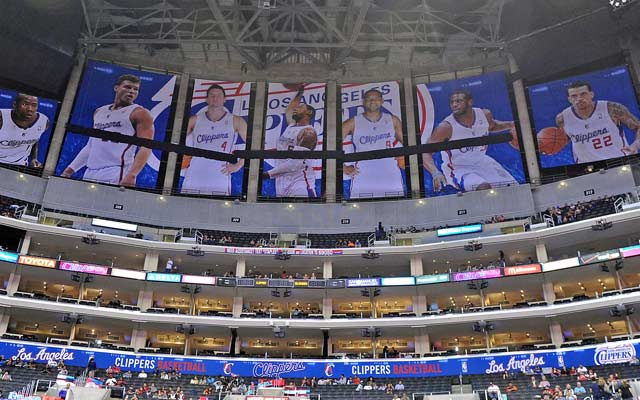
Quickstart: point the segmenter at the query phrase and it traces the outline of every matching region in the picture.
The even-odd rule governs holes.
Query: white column
[[[234,318],[239,318],[242,312],[243,304],[243,297],[239,295],[237,295],[233,297],[233,302],[232,313]]]
[[[408,77],[403,79],[405,107],[405,122],[407,129],[407,146],[415,146],[417,143],[417,133],[415,123],[414,103],[413,92],[413,81],[411,77]],[[409,169],[405,171],[408,175],[411,186],[411,198],[420,198],[420,176],[419,169],[421,166],[418,162],[418,154],[409,155]]]
[[[188,94],[190,74],[188,73],[182,73],[180,80],[180,83],[177,100],[175,108],[175,112],[172,131],[170,140],[172,144],[180,144],[182,130],[185,112],[187,95]],[[163,186],[163,194],[170,194],[172,190],[174,178],[176,172],[177,154],[171,151],[168,155],[165,176]],[[181,171],[178,167],[178,173]]]
[[[552,343],[558,347],[564,342],[564,340],[561,325],[558,323],[553,322],[555,323],[551,323],[549,327],[550,331],[550,335]]]
[[[21,278],[21,268],[16,265],[14,268],[13,272],[11,272],[7,285],[6,291],[9,296],[13,296],[14,295],[16,291],[18,291]]]
[[[327,355],[329,356],[333,355],[334,352],[333,351],[332,337],[330,335],[327,341]]]
[[[327,105],[325,119],[326,132],[324,141],[326,150],[331,151],[336,150],[337,128],[337,100],[338,98],[336,81],[328,81],[326,88],[326,101]],[[328,203],[332,203],[336,201],[337,188],[336,169],[336,159],[327,159],[325,171],[326,175],[326,189],[325,198]]]
[[[325,279],[330,279],[333,277],[332,270],[332,261],[330,260],[327,260],[323,261],[323,274],[322,278]]]
[[[415,353],[422,355],[425,353],[430,352],[430,339],[429,335],[426,331],[426,328],[418,328],[414,337],[414,343]]]
[[[413,307],[413,311],[418,317],[422,316],[423,313],[426,313],[427,309],[427,305],[426,296],[424,295],[414,295],[416,296],[412,296]]]
[[[153,303],[153,291],[147,287],[147,283],[145,283],[144,288],[140,289],[138,299],[137,305],[143,312],[152,307]]]
[[[239,257],[237,260],[235,274],[236,277],[244,277],[246,274],[246,261],[244,257]]]
[[[252,126],[251,150],[262,150],[264,123],[264,116],[267,93],[265,81],[257,81],[256,86],[255,99]],[[259,182],[259,176],[262,160],[256,159],[252,159],[249,163],[249,170],[247,194],[247,202],[256,202],[258,194],[260,190],[258,186]]]
[[[139,323],[137,327],[133,329],[131,337],[131,341],[130,346],[134,348],[135,351],[137,351],[141,348],[146,347],[147,334],[147,330],[142,328]]]
[[[536,253],[537,261],[541,263],[547,262],[549,260],[545,244],[543,243],[537,243],[536,246]]]
[[[51,176],[54,172],[59,158],[59,154],[62,146],[66,131],[66,126],[69,121],[75,97],[80,81],[85,62],[85,54],[80,52],[77,58],[76,63],[73,68],[68,82],[57,120],[56,126],[52,135],[45,164],[43,170],[43,176]]]
[[[332,315],[333,300],[332,298],[327,296],[326,292],[325,290],[325,295],[323,298],[322,307],[322,311],[324,319],[330,319]]]
[[[143,266],[144,271],[147,271],[154,272],[158,270],[159,257],[158,253],[154,251],[151,251],[146,253],[144,263],[144,268]]]
[[[410,267],[411,275],[414,276],[419,276],[424,275],[423,264],[422,257],[419,255],[413,255],[410,261]]]
[[[537,157],[534,140],[535,133],[533,131],[530,120],[523,80],[519,79],[513,82],[514,95],[518,112],[522,146],[525,152],[525,157],[530,180],[532,184],[540,184],[540,170]],[[517,74],[519,70],[516,59],[509,53],[509,63],[511,74]]]
[[[549,305],[553,304],[556,299],[556,297],[552,282],[544,282],[542,285],[544,299]]]
[[[8,309],[3,309],[5,310],[0,311],[0,336],[4,335],[7,332],[11,316]]]
[[[29,251],[31,241],[32,237],[30,233],[28,232],[27,232],[24,237],[21,244],[19,253],[22,255],[27,255]]]

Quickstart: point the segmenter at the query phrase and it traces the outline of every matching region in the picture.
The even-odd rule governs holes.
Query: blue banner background
[[[535,134],[544,128],[557,126],[555,120],[558,113],[570,106],[568,101],[566,87],[576,81],[586,81],[590,83],[595,94],[594,101],[603,100],[618,102],[626,106],[633,115],[640,116],[638,105],[629,74],[625,65],[613,68],[575,76],[542,84],[530,86],[528,89]],[[538,153],[542,169],[575,164],[571,142],[555,155],[545,155]],[[625,125],[624,130],[628,143],[632,143],[635,139],[635,133],[631,131]]]
[[[169,117],[171,110],[171,102],[163,102],[152,99],[171,81],[175,82],[175,76],[133,69],[113,64],[90,60],[86,65],[80,87],[75,101],[70,123],[85,127],[93,127],[93,115],[96,109],[114,101],[114,85],[119,76],[126,74],[132,74],[141,78],[140,92],[135,102],[151,111],[157,106],[159,112],[154,120],[155,133],[153,138],[158,141],[164,141]],[[87,136],[67,132],[60,155],[55,175],[60,175],[86,144],[88,140]],[[154,169],[150,164],[154,157],[161,161],[162,151],[154,150],[148,162],[137,177],[136,186],[143,188],[155,188],[157,183],[159,163]],[[81,168],[71,176],[75,179],[82,179],[86,168]],[[170,91],[172,94],[175,88],[171,86]]]
[[[44,165],[50,142],[51,134],[57,118],[57,113],[59,104],[55,100],[39,97],[38,100],[38,111],[44,115],[49,119],[49,128],[42,134],[38,143],[38,160]],[[0,89],[0,109],[13,109],[13,103],[17,92],[12,90],[4,89]]]
[[[145,371],[177,369],[186,374],[207,375],[237,375],[241,376],[297,378],[308,377],[339,377],[340,375],[382,378],[450,376],[474,374],[500,373],[504,371],[522,371],[528,367],[568,367],[582,365],[588,366],[621,363],[625,363],[640,350],[640,342],[636,341],[617,342],[563,351],[554,350],[531,352],[517,352],[493,356],[478,356],[419,359],[400,359],[379,361],[327,360],[255,360],[235,358],[231,359],[144,355],[103,350],[32,344],[9,341],[0,341],[0,351],[7,359],[17,355],[21,360],[33,359],[37,362],[46,363],[49,359],[63,360],[67,365],[85,367],[91,355],[95,357],[98,368],[106,368],[111,365],[118,365],[124,370]]]

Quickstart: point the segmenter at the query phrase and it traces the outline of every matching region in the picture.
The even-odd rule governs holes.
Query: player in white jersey
[[[213,84],[207,90],[206,99],[207,107],[204,111],[190,117],[187,130],[186,145],[197,148],[230,154],[238,148],[236,142],[238,136],[246,143],[247,125],[243,118],[229,113],[225,108],[225,90],[221,85]],[[239,159],[236,163],[232,163],[200,157],[183,156],[182,169],[187,168],[181,189],[182,193],[197,192],[207,194],[223,195],[227,196],[231,195],[231,174],[241,169],[244,165],[244,159]]]
[[[82,179],[126,186],[135,186],[137,176],[146,164],[151,153],[150,149],[142,147],[137,149],[134,145],[124,143],[112,142],[97,138],[91,137],[85,146],[62,173],[62,177],[69,177],[76,171],[86,165],[87,168]],[[93,128],[145,139],[154,139],[153,117],[147,109],[134,103],[139,93],[141,81],[136,75],[125,74],[119,77],[114,86],[115,97],[113,103],[98,108],[93,115]]]
[[[640,147],[640,120],[629,112],[625,106],[619,103],[604,100],[594,101],[594,92],[589,82],[579,81],[571,84],[567,90],[568,100],[571,105],[556,116],[556,125],[565,132],[572,143],[573,155],[576,164],[596,161],[628,155],[637,154]],[[632,144],[627,143],[622,125],[626,126],[635,133],[635,139]]]
[[[479,146],[465,147],[443,151],[442,173],[436,166],[431,153],[423,153],[423,165],[432,176],[434,192],[440,192],[447,184],[460,191],[483,190],[492,188],[492,184],[516,183],[516,179],[495,160],[486,154],[487,146]],[[452,113],[441,122],[429,137],[422,137],[422,143],[435,143],[482,137],[497,132],[509,130],[512,136],[511,144],[515,149],[519,148],[515,126],[513,121],[495,121],[490,110],[473,107],[473,98],[470,92],[464,91],[454,91],[450,97],[450,106]]]
[[[402,145],[403,139],[402,123],[398,117],[382,111],[383,97],[382,93],[376,89],[370,89],[364,93],[363,102],[365,112],[343,122],[342,128],[343,150],[347,153],[389,149]],[[344,172],[351,180],[350,198],[369,197],[383,197],[388,194],[403,195],[404,189],[400,168],[404,168],[404,157],[356,161],[355,163],[346,163],[343,168]]]
[[[276,178],[277,195],[284,197],[316,197],[315,188],[315,172],[309,160],[303,159],[287,159],[282,161],[269,171],[263,173],[263,178],[268,179]],[[298,131],[295,144],[290,150],[297,151],[309,151],[314,150],[317,144],[317,133],[312,127],[308,126]]]
[[[315,116],[315,108],[300,101],[304,90],[302,85],[287,107],[285,114],[288,126],[278,139],[276,145],[276,151],[303,151],[314,150],[317,144],[317,133],[311,124]],[[277,159],[275,163],[274,172],[269,171],[263,174],[263,178],[275,178],[276,197],[316,197],[315,188],[315,173],[309,160]],[[301,135],[307,138],[304,145],[300,145]],[[297,166],[299,170],[293,170]],[[303,135],[303,131],[308,132]],[[314,135],[309,132],[313,131]]]
[[[38,112],[38,99],[37,97],[19,93],[14,100],[12,109],[4,109],[0,110],[0,163],[16,165],[29,166],[41,169],[42,165],[37,159],[38,153],[38,143],[42,134],[49,128],[49,120],[45,115]]]

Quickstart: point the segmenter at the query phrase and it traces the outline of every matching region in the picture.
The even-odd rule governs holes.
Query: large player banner
[[[7,359],[14,357],[24,362],[30,360],[42,364],[51,360],[62,361],[68,366],[86,367],[89,357],[94,357],[98,368],[103,369],[115,365],[126,371],[176,370],[186,374],[216,376],[234,376],[264,378],[299,378],[311,376],[326,378],[344,376],[371,376],[381,378],[455,376],[474,374],[501,374],[505,372],[520,373],[537,368],[559,368],[580,365],[584,366],[626,364],[637,355],[640,346],[637,341],[612,342],[571,350],[567,349],[526,352],[512,352],[503,354],[491,355],[441,357],[415,360],[401,359],[367,360],[316,360],[262,359],[202,357],[161,355],[147,355],[99,349],[89,349],[51,345],[26,343],[2,340],[0,344],[0,353]]]
[[[174,75],[162,74],[138,70],[112,64],[92,60],[87,63],[69,123],[142,138],[164,141],[176,79]],[[111,142],[78,134],[67,132],[55,173],[60,176],[112,184],[144,188],[154,188],[157,183],[162,151],[146,149],[124,143]]]
[[[499,72],[474,77],[417,85],[417,101],[420,141],[423,144],[474,138],[500,133],[511,132],[515,140],[506,143],[469,147],[422,155],[424,178],[424,189],[427,197],[477,190],[526,182],[519,146],[513,122],[513,116],[504,74]]]
[[[636,154],[640,146],[636,133],[640,128],[638,104],[628,70],[625,66],[616,67],[532,86],[528,88],[537,140],[541,167],[546,168],[593,162]]]
[[[38,167],[44,165],[48,150],[52,131],[57,114],[58,104],[55,100],[33,96],[23,93],[19,96],[15,90],[0,89],[0,112],[2,116],[2,122],[0,126],[0,163],[14,165]]]
[[[305,84],[295,83],[269,83],[268,90],[264,145],[264,150],[293,151],[299,151],[322,150],[324,137],[325,98],[326,83],[309,83]],[[267,160],[263,162],[262,197],[295,197],[318,198],[322,197],[322,160]]]
[[[342,85],[341,92],[342,122],[342,146],[345,154],[387,149],[403,146],[404,137],[402,121],[401,100],[398,81]],[[407,191],[404,157],[392,158],[365,160],[343,164],[343,198],[348,199],[392,197],[400,197],[405,195]]]
[[[191,104],[190,117],[184,144],[196,148],[230,154],[237,150],[244,150],[246,146],[247,126],[250,104],[251,83],[245,82],[213,81],[211,80],[195,79]],[[244,160],[240,159],[234,164],[226,162],[198,157],[183,156],[178,184],[178,188],[181,193],[240,197],[242,193],[245,167]]]

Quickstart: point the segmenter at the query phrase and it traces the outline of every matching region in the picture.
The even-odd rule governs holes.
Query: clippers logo
[[[330,377],[333,375],[333,369],[335,365],[332,363],[327,363],[326,365],[325,363],[324,372],[325,376]]]
[[[232,373],[232,366],[235,364],[233,363],[225,362],[223,366],[223,371],[225,375],[231,375]]]
[[[597,366],[598,365],[617,364],[629,362],[636,354],[635,345],[627,343],[628,344],[612,345],[605,345],[597,347],[594,354],[594,360]]]

